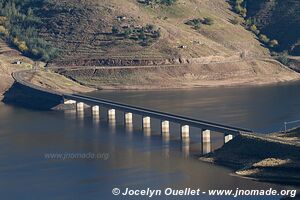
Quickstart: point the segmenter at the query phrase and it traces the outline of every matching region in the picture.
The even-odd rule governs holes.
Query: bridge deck
[[[109,108],[140,115],[147,116],[159,119],[168,121],[199,128],[224,133],[225,135],[232,134],[236,135],[242,132],[247,132],[251,133],[253,131],[242,128],[224,125],[206,121],[195,119],[189,117],[178,115],[162,112],[145,108],[128,105],[120,103],[92,97],[88,96],[75,94],[69,95],[66,94],[62,97],[69,100],[74,100],[78,102],[82,102],[89,105],[97,105]]]

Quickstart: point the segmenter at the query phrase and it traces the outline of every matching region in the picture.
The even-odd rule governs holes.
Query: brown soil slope
[[[186,58],[194,58],[212,56],[226,57],[239,56],[244,53],[250,56],[267,56],[269,51],[262,47],[252,34],[239,25],[235,25],[230,22],[237,16],[230,9],[229,4],[222,0],[203,0],[199,1],[183,0],[178,0],[176,4],[171,6],[156,6],[152,7],[143,5],[134,0],[88,0],[84,1],[74,0],[66,0],[62,1],[54,0],[42,8],[39,13],[43,20],[44,27],[41,32],[42,36],[63,50],[63,55],[56,61],[61,60],[60,64],[85,65],[97,65],[97,59],[108,58],[127,59],[154,59],[177,58],[181,57]],[[145,26],[150,23],[160,29],[161,35],[159,39],[147,46],[142,46],[138,40],[127,39],[111,34],[113,26],[118,27],[121,31],[123,26],[138,27]],[[202,18],[209,17],[214,20],[214,25],[201,25],[200,29],[196,30],[185,24],[187,20],[195,18]],[[88,62],[92,59],[96,59],[94,62]],[[120,20],[118,16],[125,17]],[[178,48],[181,46],[186,46],[186,48]]]

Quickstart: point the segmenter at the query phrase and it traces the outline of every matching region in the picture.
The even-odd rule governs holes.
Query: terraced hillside
[[[169,6],[165,5],[159,5],[147,6],[135,0],[88,0],[84,1],[74,0],[66,0],[62,1],[54,0],[50,0],[40,9],[36,11],[43,21],[43,27],[40,35],[62,50],[62,56],[55,61],[62,65],[139,65],[167,62],[184,62],[184,59],[175,60],[179,58],[185,58],[187,59],[203,57],[212,57],[216,56],[221,59],[234,56],[237,57],[247,54],[247,56],[264,56],[268,55],[268,50],[262,47],[260,43],[256,40],[253,34],[245,30],[242,26],[232,24],[232,20],[237,16],[230,9],[229,4],[223,0],[203,0],[199,1],[189,0],[179,0],[174,4]],[[196,29],[185,24],[188,20],[197,18],[201,19],[210,18],[214,24],[202,24]],[[142,35],[139,33],[142,29],[146,33]]]
[[[296,0],[248,0],[247,3],[248,16],[256,18],[256,24],[262,29],[263,33],[266,33],[270,38],[274,38],[278,40],[280,45],[278,46],[278,50],[282,51],[287,50],[293,55],[300,55],[300,1]]]

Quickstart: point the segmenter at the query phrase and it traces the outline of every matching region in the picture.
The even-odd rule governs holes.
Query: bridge
[[[176,123],[180,125],[180,130],[181,140],[189,140],[190,136],[190,127],[199,128],[201,131],[202,143],[210,143],[211,134],[214,132],[224,133],[224,143],[228,142],[241,132],[252,133],[252,131],[243,128],[225,125],[193,118],[185,116],[169,113],[159,111],[146,108],[129,105],[104,99],[78,94],[64,94],[34,85],[25,79],[29,76],[31,70],[21,71],[13,73],[13,77],[18,83],[52,95],[60,96],[62,100],[61,104],[71,104],[76,105],[76,112],[83,114],[86,109],[90,107],[93,118],[99,118],[101,108],[107,108],[107,120],[111,122],[116,122],[116,111],[121,111],[124,115],[124,126],[133,126],[133,114],[138,115],[142,117],[142,126],[144,130],[151,129],[151,119],[155,118],[161,121],[161,134],[165,136],[170,134],[170,123]]]

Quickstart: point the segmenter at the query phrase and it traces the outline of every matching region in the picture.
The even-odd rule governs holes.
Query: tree
[[[245,18],[247,15],[247,9],[245,8],[243,8],[241,9],[239,14],[241,15]]]
[[[7,37],[9,34],[7,30],[4,26],[0,25],[0,35],[5,36],[3,37]]]
[[[266,44],[271,40],[265,35],[263,34],[260,34],[259,37],[260,41]]]
[[[272,48],[279,45],[279,42],[276,40],[274,39],[269,42],[269,46]]]
[[[25,42],[23,41],[19,43],[18,48],[20,51],[24,53],[28,51],[29,50]]]
[[[115,26],[113,26],[112,29],[112,34],[116,35],[117,34],[119,33],[119,29]]]
[[[254,25],[250,26],[250,30],[257,35],[261,32],[257,29],[257,26],[253,24]]]

